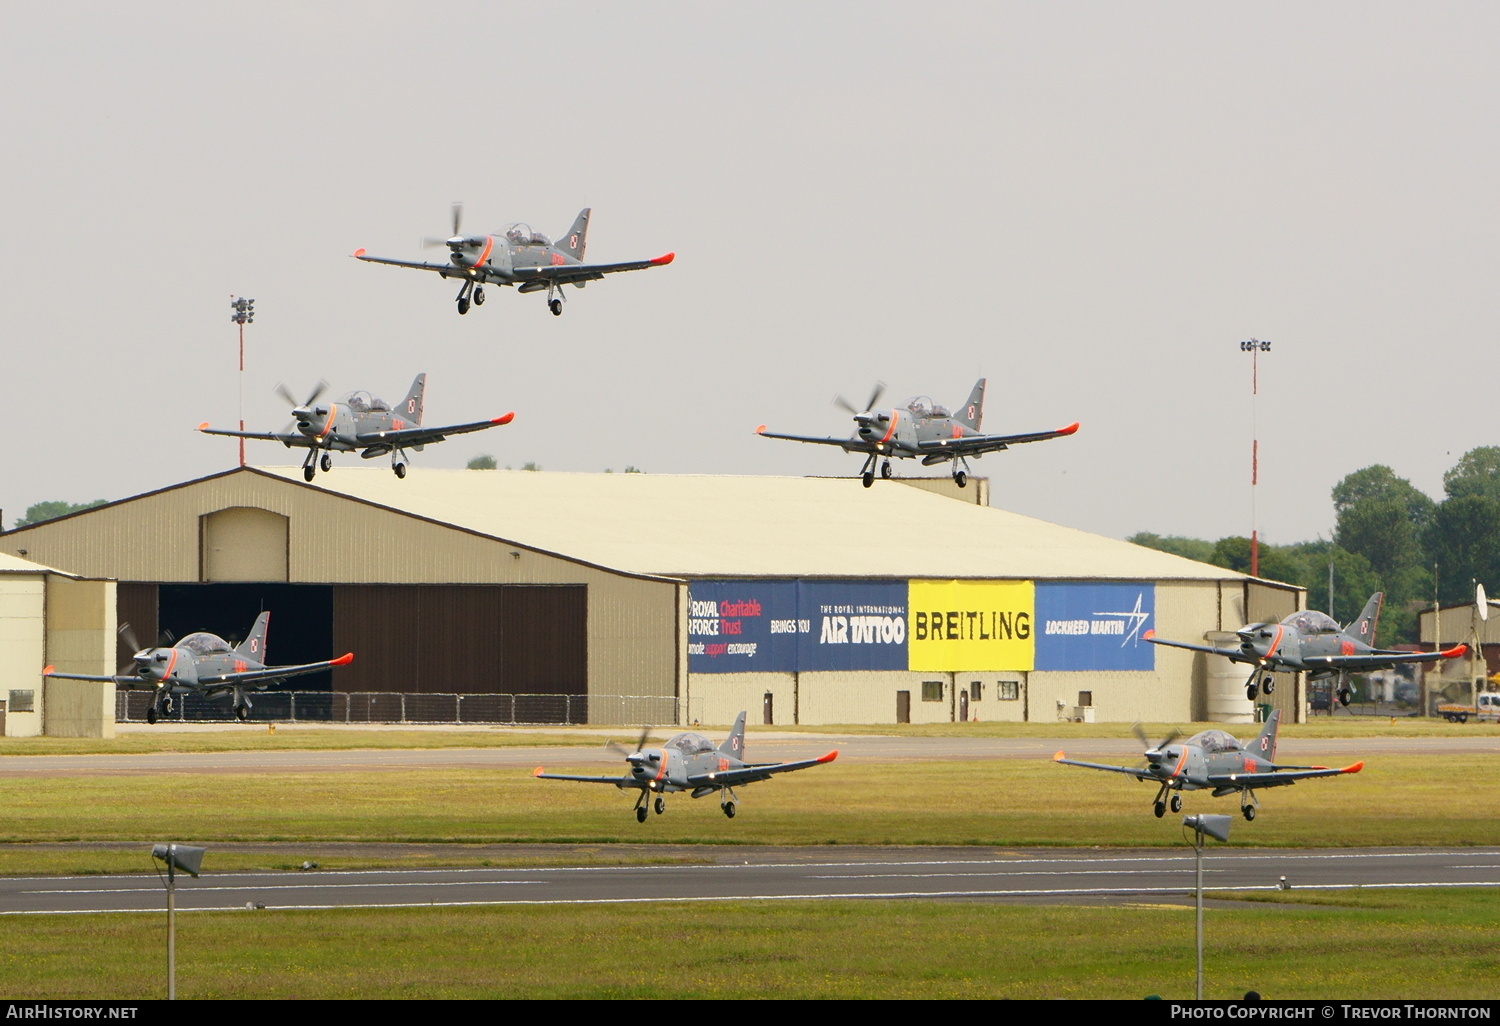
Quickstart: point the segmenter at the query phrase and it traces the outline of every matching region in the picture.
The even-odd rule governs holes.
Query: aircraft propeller
[[[604,747],[628,759],[630,755],[637,753],[642,750],[652,728],[648,725],[643,725],[635,746],[632,751],[628,751],[622,746],[612,740],[607,741]]]
[[[1171,730],[1159,743],[1153,745],[1145,733],[1139,722],[1132,725],[1132,731],[1143,746],[1145,758],[1153,768],[1158,767],[1167,747],[1180,736],[1180,732],[1175,729]]]
[[[117,636],[130,652],[130,657],[120,669],[118,675],[122,676],[135,672],[135,668],[144,663],[150,650],[142,646],[130,622],[122,622],[117,631]],[[176,640],[171,630],[164,630],[159,633],[155,647],[168,647]]]
[[[870,412],[885,390],[885,383],[877,381],[874,386],[868,400],[862,409],[857,409],[841,395],[835,395],[833,403],[858,418],[865,414]]]
[[[454,240],[460,238],[463,204],[457,201],[452,204],[451,212],[452,218],[452,234],[447,238],[424,237],[421,244],[425,248],[432,248],[440,246],[451,246]]]
[[[324,394],[328,387],[328,383],[321,379],[315,386],[304,401],[299,401],[293,393],[282,383],[278,382],[274,390],[278,396],[286,402],[292,409],[293,419],[283,429],[282,434],[290,434],[300,420],[304,420],[314,402]]]

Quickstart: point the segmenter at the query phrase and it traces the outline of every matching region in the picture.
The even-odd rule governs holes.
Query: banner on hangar
[[[1144,635],[1155,627],[1155,584],[1144,582],[1038,582],[1035,588],[1035,669],[1073,671],[1130,670],[1155,670],[1155,646],[1145,640]]]
[[[907,669],[907,583],[899,582],[821,581],[700,581],[689,585],[689,672],[721,673]]]

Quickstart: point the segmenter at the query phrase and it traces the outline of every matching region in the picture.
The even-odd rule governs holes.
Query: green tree
[[[1492,592],[1500,581],[1500,499],[1478,494],[1454,496],[1439,504],[1425,534],[1428,557],[1438,566],[1438,595],[1443,602],[1461,602],[1472,597],[1472,581],[1477,580]]]
[[[1500,500],[1500,446],[1482,446],[1468,451],[1462,456],[1457,464],[1444,475],[1444,486],[1446,494],[1451,498],[1480,495]]]
[[[1365,498],[1346,506],[1338,516],[1335,537],[1337,544],[1344,549],[1364,556],[1384,581],[1393,581],[1405,568],[1423,565],[1424,559],[1418,525],[1411,517],[1409,507],[1396,498]]]
[[[533,461],[528,461],[522,465],[521,469],[524,471],[540,471],[542,468],[540,464]]]
[[[1160,536],[1150,532],[1139,532],[1127,539],[1130,543],[1180,556],[1200,562],[1211,562],[1214,552],[1214,543],[1206,540],[1179,536]]]
[[[1390,467],[1383,465],[1373,465],[1347,475],[1331,490],[1336,517],[1355,504],[1367,500],[1393,500],[1404,504],[1412,520],[1420,524],[1426,521],[1434,507],[1433,500],[1403,478],[1398,477]]]
[[[1292,583],[1301,583],[1307,572],[1303,558],[1292,548],[1260,543],[1259,548],[1259,576],[1264,579]],[[1209,562],[1238,573],[1249,574],[1251,565],[1251,539],[1241,536],[1229,536],[1216,542]]]
[[[73,504],[62,501],[46,501],[34,504],[28,508],[24,516],[15,521],[13,529],[31,525],[83,510],[89,509],[106,504],[107,500],[100,499],[89,502]]]
[[[645,472],[639,468],[628,464],[624,469],[624,474],[643,474]]]
[[[487,454],[481,454],[469,460],[466,466],[467,469],[474,470],[495,470],[497,467],[496,459],[491,455]]]

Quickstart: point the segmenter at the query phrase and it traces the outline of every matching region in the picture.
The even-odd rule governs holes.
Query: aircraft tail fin
[[[986,379],[981,378],[975,384],[964,406],[955,413],[955,419],[972,430],[979,431],[981,426]]]
[[[414,426],[418,426],[422,423],[426,374],[424,372],[417,375],[400,409],[402,415]]]
[[[742,711],[738,716],[730,733],[726,739],[719,747],[719,752],[740,760],[744,759],[744,735],[746,716],[746,712]]]
[[[585,208],[578,215],[569,231],[557,244],[557,248],[578,260],[582,260],[584,255],[589,220],[591,213],[591,208]]]
[[[1358,618],[1348,625],[1346,632],[1362,643],[1374,647],[1379,615],[1383,601],[1383,592],[1377,592],[1370,597]]]
[[[1271,712],[1262,730],[1254,743],[1254,753],[1264,760],[1274,763],[1278,737],[1280,709]]]
[[[266,664],[266,655],[265,648],[270,612],[262,611],[257,618],[250,632],[242,643],[236,647],[235,652],[262,664]]]

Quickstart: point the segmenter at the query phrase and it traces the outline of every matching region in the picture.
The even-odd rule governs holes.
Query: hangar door
[[[339,692],[476,693],[566,695],[587,694],[586,585],[337,585],[333,587],[334,649],[355,652],[355,662],[334,676],[333,687]]]

